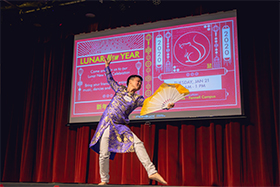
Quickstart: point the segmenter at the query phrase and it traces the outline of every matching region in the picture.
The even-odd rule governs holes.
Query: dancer
[[[109,66],[111,60],[105,59],[105,72],[108,82],[113,90],[114,90],[115,94],[111,101],[108,105],[103,114],[100,120],[95,133],[90,143],[89,147],[99,154],[99,165],[101,181],[98,185],[106,185],[109,181],[109,159],[113,160],[116,153],[135,152],[140,161],[143,165],[147,172],[149,178],[153,180],[157,181],[163,184],[168,184],[161,176],[157,171],[154,165],[151,161],[141,140],[126,126],[130,122],[128,117],[131,112],[138,107],[143,105],[144,97],[135,93],[141,88],[142,82],[142,77],[138,75],[131,75],[127,80],[127,87],[120,85],[113,79]],[[174,107],[173,103],[168,104],[168,109]]]

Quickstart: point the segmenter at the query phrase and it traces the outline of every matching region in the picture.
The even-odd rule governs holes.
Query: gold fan
[[[187,95],[189,94],[189,90],[184,87],[180,84],[170,84],[162,83],[160,86],[153,95],[145,99],[143,106],[141,110],[140,115],[143,115],[167,108],[168,104],[170,103],[174,103],[182,99]]]

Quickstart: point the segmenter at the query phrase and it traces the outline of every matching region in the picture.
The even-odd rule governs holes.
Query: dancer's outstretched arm
[[[115,81],[111,73],[111,71],[109,65],[111,62],[111,60],[109,59],[104,59],[105,65],[105,72],[107,80],[107,81],[111,87],[114,91],[115,92],[119,89],[120,85]]]

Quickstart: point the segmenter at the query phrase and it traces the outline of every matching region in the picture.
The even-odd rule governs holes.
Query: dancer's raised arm
[[[111,71],[109,65],[111,62],[111,60],[107,58],[108,59],[104,59],[105,65],[105,72],[107,80],[107,81],[111,87],[114,91],[115,92],[117,91],[120,86],[114,79],[111,73]]]

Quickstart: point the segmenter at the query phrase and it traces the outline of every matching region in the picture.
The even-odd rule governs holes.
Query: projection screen
[[[140,117],[141,108],[137,108],[130,116],[130,120],[151,120],[178,119],[204,117],[242,115],[238,51],[237,25],[236,10],[183,18],[131,26],[83,34],[76,35],[74,39],[73,68],[69,123],[98,122],[102,114],[114,93],[107,82],[104,70],[105,66],[103,60],[109,56],[113,59],[110,67],[113,77],[118,83],[126,86],[126,79],[132,74],[137,74],[143,77],[142,88],[138,93],[146,98],[152,95],[162,83],[179,83],[190,91],[189,95],[175,104],[175,107],[170,110],[163,110]]]

